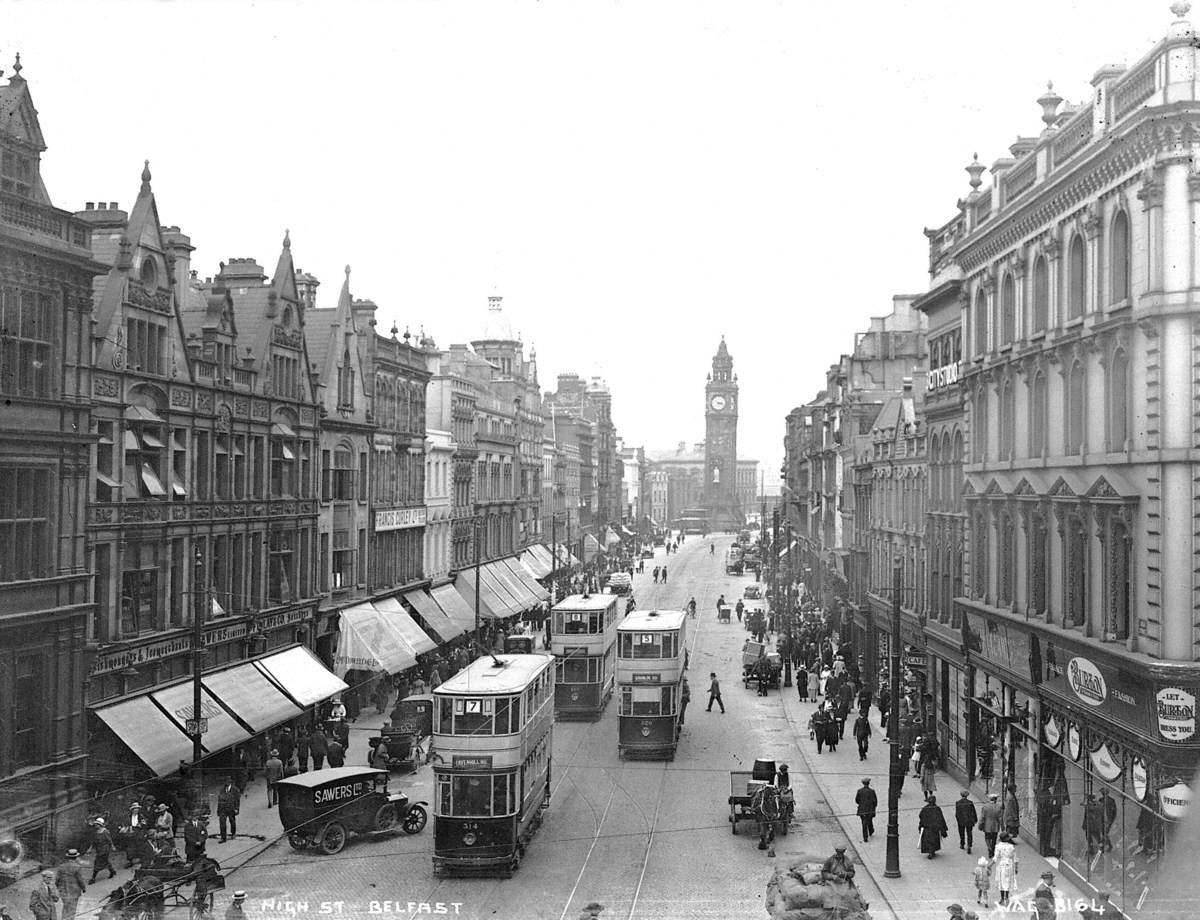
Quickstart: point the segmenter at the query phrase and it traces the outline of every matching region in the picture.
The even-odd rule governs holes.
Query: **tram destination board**
[[[661,673],[657,672],[653,673],[640,672],[632,674],[632,683],[660,683],[662,678]]]
[[[492,755],[456,755],[452,757],[452,767],[456,769],[491,769],[493,765],[493,759]]]

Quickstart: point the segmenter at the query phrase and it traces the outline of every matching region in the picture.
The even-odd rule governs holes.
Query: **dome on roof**
[[[479,341],[519,341],[513,332],[511,324],[502,307],[502,296],[493,295],[488,297],[489,303],[483,333]]]

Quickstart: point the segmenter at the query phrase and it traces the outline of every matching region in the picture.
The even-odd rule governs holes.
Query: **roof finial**
[[[986,167],[979,163],[977,153],[973,153],[973,162],[964,169],[969,173],[970,179],[969,184],[973,192],[977,192],[982,184],[981,175],[985,171]]]
[[[290,250],[290,230],[285,228],[285,236],[283,240],[283,248],[286,250]]]
[[[20,52],[17,52],[15,56],[15,61],[13,67],[14,78],[15,77],[19,78],[23,68],[21,61]]]
[[[1170,7],[1171,12],[1175,15],[1178,20],[1182,20],[1190,10],[1191,4],[1185,0],[1175,0]],[[19,53],[18,55],[18,63],[19,61]]]
[[[411,338],[411,334],[406,324],[406,328],[403,337],[406,345],[408,345]]]
[[[350,276],[351,271],[351,267],[348,263],[345,267],[344,271],[347,278]]]
[[[141,174],[142,190],[144,192],[149,190],[151,178],[151,173],[149,167],[149,162],[148,159],[144,161],[144,167]]]
[[[1047,129],[1053,126],[1058,117],[1057,112],[1058,107],[1063,101],[1061,96],[1054,92],[1052,80],[1047,82],[1047,91],[1037,101],[1043,110],[1042,119]]]
[[[393,322],[390,332],[393,339],[397,339],[398,333],[398,328],[397,323]]]

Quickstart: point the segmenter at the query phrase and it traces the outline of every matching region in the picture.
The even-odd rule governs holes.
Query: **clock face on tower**
[[[710,404],[711,408],[715,411],[721,411],[725,409],[727,405],[727,400],[725,396],[718,394],[711,397]]]

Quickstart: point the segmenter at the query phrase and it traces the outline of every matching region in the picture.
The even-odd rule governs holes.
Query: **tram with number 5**
[[[554,659],[546,654],[484,655],[434,689],[433,747],[435,751],[434,874],[479,875],[512,877],[550,802],[551,758],[554,715]]]
[[[553,607],[551,614],[551,650],[556,659],[555,714],[558,719],[598,720],[615,687],[615,652],[617,624],[625,606],[625,599],[615,594],[583,594],[569,596]]]
[[[650,611],[633,612],[619,624],[617,632],[618,756],[672,760],[675,754],[685,706],[682,696],[688,654],[686,648],[687,615],[681,611]]]

